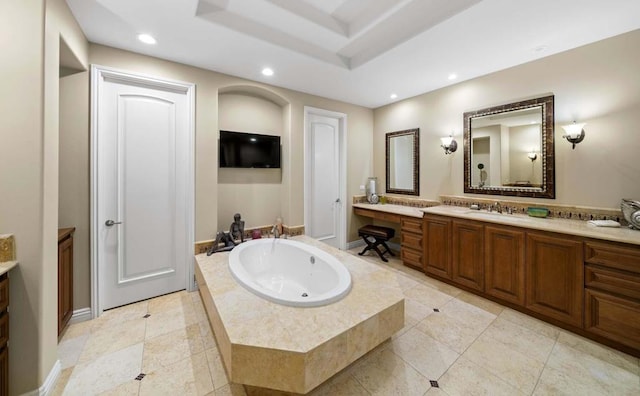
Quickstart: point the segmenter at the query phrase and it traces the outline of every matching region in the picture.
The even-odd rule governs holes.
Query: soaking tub
[[[338,301],[348,294],[351,288],[351,275],[344,265],[332,255],[313,246],[301,242],[283,239],[257,239],[242,244],[234,248],[229,255],[229,267],[234,278],[244,287],[253,293],[270,301],[289,306],[309,307],[326,305]]]

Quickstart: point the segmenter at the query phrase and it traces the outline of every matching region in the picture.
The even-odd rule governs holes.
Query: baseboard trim
[[[347,243],[347,250],[350,250],[354,248],[360,247],[365,245],[364,241],[360,239],[358,240],[352,241]]]
[[[61,373],[61,365],[60,360],[57,359],[49,373],[44,382],[38,389],[22,394],[21,396],[46,396],[51,394]]]
[[[93,319],[92,318],[92,314],[90,306],[85,308],[83,308],[76,310],[74,310],[72,316],[69,321],[69,324],[77,323],[89,320]]]

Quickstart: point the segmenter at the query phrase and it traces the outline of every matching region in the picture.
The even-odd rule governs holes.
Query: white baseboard
[[[46,378],[44,382],[38,389],[22,394],[21,396],[46,396],[50,395],[55,387],[57,381],[61,372],[61,365],[60,360],[56,360],[51,370]]]
[[[350,250],[354,248],[360,247],[365,245],[364,241],[361,239],[353,241],[347,243],[347,250]]]
[[[86,308],[82,308],[77,310],[74,310],[72,316],[69,321],[69,324],[77,323],[85,321],[90,320],[92,319],[92,315],[91,308],[87,307]]]

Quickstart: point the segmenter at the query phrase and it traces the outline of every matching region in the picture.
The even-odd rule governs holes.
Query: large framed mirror
[[[554,129],[554,95],[537,98],[464,113],[464,192],[469,193],[542,198],[555,198]]]
[[[386,193],[414,195],[419,195],[419,128],[394,132],[386,133]]]

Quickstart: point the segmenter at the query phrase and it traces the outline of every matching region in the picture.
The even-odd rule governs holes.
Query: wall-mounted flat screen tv
[[[220,168],[281,168],[281,151],[280,136],[276,136],[228,131],[220,130],[219,158],[219,164]]]

